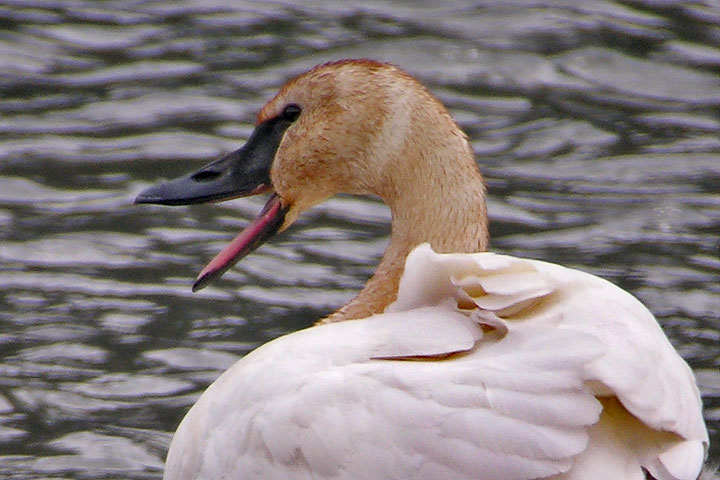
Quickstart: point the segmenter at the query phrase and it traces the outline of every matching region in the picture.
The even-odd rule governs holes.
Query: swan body
[[[393,217],[391,242],[377,271],[357,297],[318,325],[281,337],[253,351],[220,376],[190,410],[171,441],[165,479],[476,479],[489,480],[562,479],[695,480],[700,473],[709,442],[693,373],[671,345],[651,313],[631,295],[597,276],[551,264],[486,252],[487,232],[483,183],[466,140],[442,106],[412,78],[392,66],[364,60],[325,64],[291,81],[260,113],[256,131],[244,148],[187,177],[147,190],[138,200],[147,203],[189,203],[271,190],[272,196],[258,218],[206,267],[195,286],[215,277],[271,235],[289,225],[301,211],[338,192],[378,194],[390,207]],[[230,189],[218,183],[234,177],[238,163],[254,181]],[[267,155],[267,172],[256,166]]]
[[[632,296],[598,277],[546,263],[492,254],[436,254],[425,244],[411,252],[396,300],[385,312],[365,319],[325,324],[284,336],[252,352],[223,374],[203,395],[178,428],[168,460],[167,478],[462,479],[600,478],[645,479],[641,464],[657,478],[696,479],[704,454],[705,431],[692,373],[670,346],[651,314]],[[614,461],[593,461],[582,454],[595,451],[589,441],[607,442]],[[614,395],[637,418],[632,420],[606,395]],[[632,438],[623,439],[617,429],[632,429]],[[229,451],[238,456],[222,461],[217,456]],[[617,411],[603,416],[604,403]],[[647,444],[634,444],[647,437]]]

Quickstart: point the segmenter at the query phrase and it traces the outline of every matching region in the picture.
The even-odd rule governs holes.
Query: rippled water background
[[[308,325],[349,299],[373,270],[387,240],[389,212],[375,201],[346,197],[335,199],[308,213],[297,225],[239,264],[214,286],[194,295],[189,287],[197,272],[259,209],[264,199],[244,199],[222,204],[173,208],[132,205],[136,192],[159,179],[177,176],[241,145],[251,130],[254,114],[284,80],[317,63],[344,57],[369,57],[395,62],[417,76],[443,100],[469,135],[489,185],[494,250],[572,265],[607,278],[631,291],[649,306],[698,375],[717,459],[720,453],[720,5],[717,1],[560,1],[328,2],[0,0],[0,475],[4,478],[159,478],[172,430],[207,384],[246,352],[276,336]]]

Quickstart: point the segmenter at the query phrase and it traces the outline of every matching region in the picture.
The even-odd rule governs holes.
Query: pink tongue
[[[199,274],[192,288],[193,293],[204,287],[214,279],[221,275],[243,257],[255,249],[270,236],[277,231],[282,224],[284,213],[279,197],[273,194],[259,215],[242,231],[233,239],[231,243],[227,246],[210,261]]]

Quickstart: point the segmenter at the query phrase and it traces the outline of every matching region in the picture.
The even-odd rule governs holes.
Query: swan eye
[[[295,104],[288,104],[283,110],[281,116],[284,120],[290,122],[294,122],[300,116],[301,110],[299,106]]]

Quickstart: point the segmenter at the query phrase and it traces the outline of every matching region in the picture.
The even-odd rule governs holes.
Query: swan
[[[374,275],[354,299],[314,326],[284,336],[259,347],[222,374],[190,409],[171,440],[164,479],[481,479],[486,480],[563,479],[694,480],[700,475],[709,442],[694,374],[671,345],[651,313],[633,296],[599,277],[557,265],[487,252],[488,234],[484,183],[466,137],[440,102],[414,78],[395,66],[370,60],[345,60],[320,65],[288,82],[259,112],[255,129],[244,146],[189,175],[152,186],[140,194],[135,202],[173,205],[215,201],[267,192],[270,198],[256,219],[203,269],[192,289],[201,289],[274,234],[287,228],[303,211],[338,193],[376,195],[389,206],[392,216],[391,240]]]

